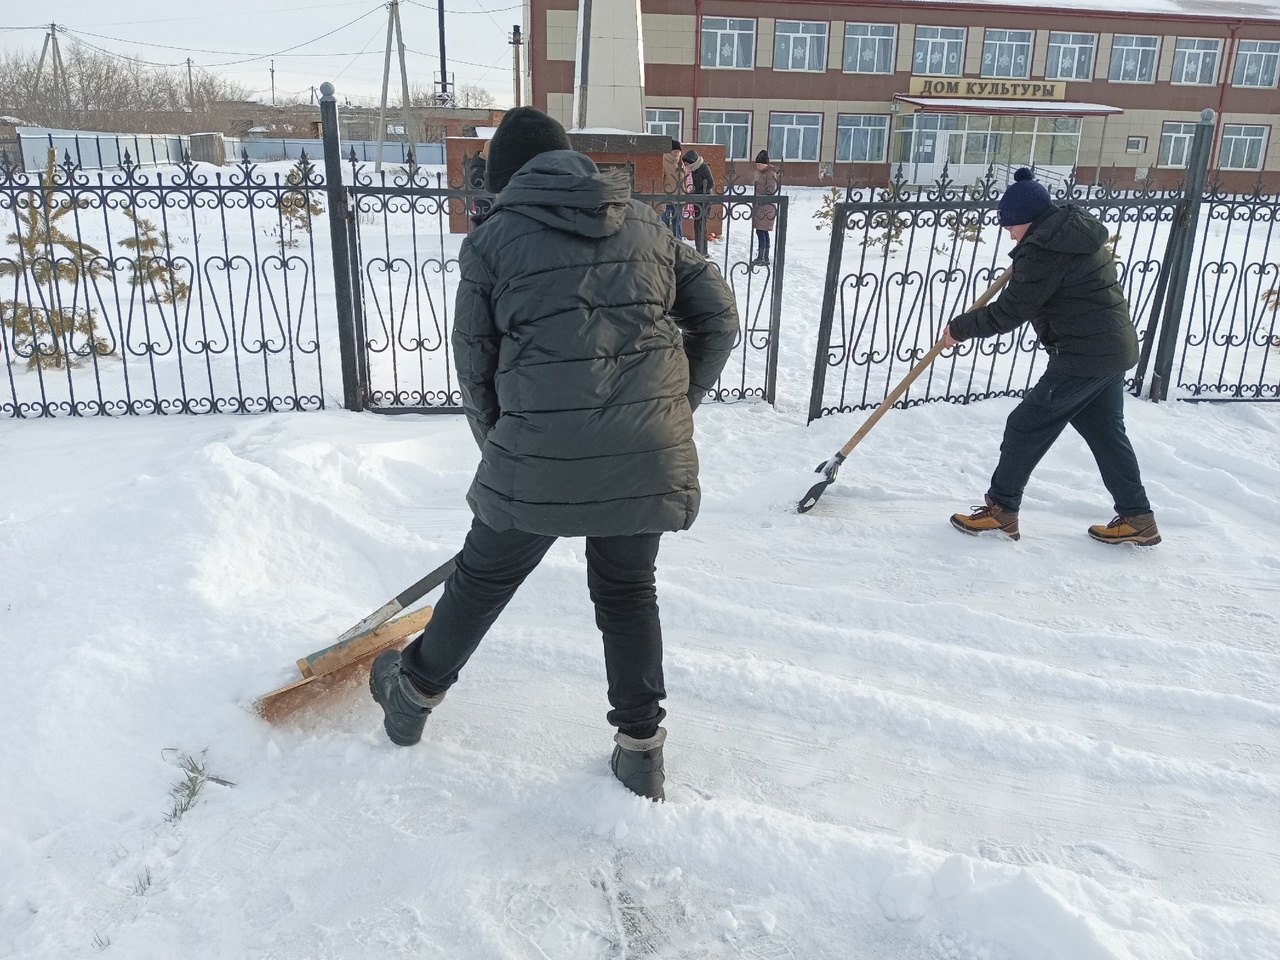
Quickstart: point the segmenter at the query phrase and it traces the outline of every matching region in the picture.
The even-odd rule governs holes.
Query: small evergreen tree
[[[304,175],[299,168],[292,169],[286,178],[286,183],[295,188],[283,194],[278,201],[282,227],[279,240],[283,257],[285,249],[298,246],[300,240],[295,236],[295,232],[311,233],[312,219],[324,213],[324,208],[320,200],[312,195],[306,188]]]
[[[814,229],[820,231],[831,228],[834,220],[836,204],[843,202],[843,192],[838,188],[832,188],[827,194],[823,195],[820,209],[814,212],[813,218],[819,222]]]
[[[63,306],[60,286],[100,275],[99,250],[67,234],[59,222],[87,204],[59,196],[56,181],[56,155],[50,149],[48,170],[39,177],[39,188],[26,191],[16,199],[17,228],[4,239],[18,248],[15,259],[0,262],[0,276],[17,277],[15,300],[0,301],[0,326],[10,329],[18,353],[30,352],[27,368],[66,368],[86,354],[79,350],[67,352],[71,337],[79,335],[89,344],[89,351],[105,356],[111,352],[108,343],[97,335],[94,313],[89,307]]]
[[[886,258],[892,249],[900,249],[904,242],[904,235],[910,224],[910,219],[906,216],[895,211],[890,211],[875,215],[871,222],[871,228],[880,231],[877,235],[870,235],[863,238],[862,243],[863,248],[878,246],[883,246]]]
[[[131,264],[130,284],[151,292],[148,301],[157,304],[174,304],[184,302],[190,292],[189,285],[173,272],[164,255],[169,245],[166,231],[159,231],[151,221],[140,216],[133,205],[122,207],[122,211],[134,228],[134,234],[121,241],[121,245],[135,254]]]

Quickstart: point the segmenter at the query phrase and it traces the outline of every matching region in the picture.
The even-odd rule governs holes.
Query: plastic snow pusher
[[[841,466],[852,451],[910,386],[939,356],[945,347],[944,338],[940,337],[929,351],[893,389],[853,436],[834,456],[818,465],[814,471],[823,474],[824,478],[813,486],[799,502],[796,509],[800,513],[807,513],[815,506],[827,487],[834,482]],[[968,310],[978,309],[990,301],[1010,279],[1014,270],[1010,265],[973,304]]]
[[[434,610],[431,606],[392,620],[396,614],[415,603],[436,587],[444,583],[454,570],[456,559],[450,559],[343,633],[333,644],[296,660],[302,677],[255,700],[254,709],[259,716],[271,723],[282,722],[321,696],[351,685],[358,667],[377,654],[398,644],[424,629]]]

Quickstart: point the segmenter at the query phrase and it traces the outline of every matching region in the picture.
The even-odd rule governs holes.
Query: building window
[[[1051,32],[1049,36],[1049,46],[1046,67],[1046,79],[1055,80],[1088,80],[1092,78],[1094,57],[1097,40],[1096,35]]]
[[[755,19],[737,19],[704,17],[702,21],[701,66],[717,68],[750,69],[754,68],[755,34]]]
[[[677,140],[682,140],[681,130],[682,126],[682,110],[678,109],[652,108],[646,108],[646,129],[649,134],[662,135]]]
[[[989,29],[985,30],[981,76],[992,78],[1008,78],[1019,79],[1028,77],[1031,57],[1032,31],[1021,31]]]
[[[917,75],[961,76],[963,62],[965,28],[918,26],[915,31],[915,40],[913,62],[913,72]]]
[[[1268,128],[1264,126],[1225,124],[1223,128],[1222,146],[1219,165],[1221,169],[1234,170],[1261,170],[1266,146]]]
[[[829,24],[825,22],[802,22],[779,20],[775,22],[775,45],[773,63],[775,70],[786,70],[820,72],[826,70],[827,50],[827,40]]]
[[[787,161],[817,162],[821,138],[822,114],[802,114],[774,113],[770,116],[769,139],[769,153],[771,157]]]
[[[1154,81],[1159,38],[1151,36],[1136,36],[1116,35],[1113,39],[1109,78],[1113,82],[1150,83]]]
[[[1148,138],[1144,136],[1131,136],[1126,139],[1126,146],[1125,148],[1127,153],[1141,153],[1145,152],[1147,148]]]
[[[705,143],[718,143],[726,147],[726,160],[744,160],[748,158],[748,151],[751,140],[751,113],[745,112],[698,111],[698,141]]]
[[[1233,86],[1272,88],[1277,85],[1277,68],[1280,61],[1280,42],[1268,41],[1240,40],[1237,54],[1233,82]]]
[[[896,25],[845,23],[844,62],[843,70],[847,73],[893,74],[896,43]]]
[[[1217,76],[1220,41],[1215,39],[1177,38],[1176,43],[1171,82],[1175,84],[1200,85],[1215,85]]]
[[[885,161],[888,133],[888,117],[880,115],[838,115],[835,161],[844,163],[855,162],[879,163]]]
[[[1197,123],[1190,122],[1165,122],[1162,127],[1158,164],[1163,167],[1185,168],[1188,158]]]

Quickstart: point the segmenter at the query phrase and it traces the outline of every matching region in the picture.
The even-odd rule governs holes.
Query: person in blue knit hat
[[[1074,203],[1056,204],[1030,169],[1021,168],[999,202],[999,221],[1014,241],[1012,278],[993,302],[954,318],[943,333],[947,345],[1007,333],[1030,321],[1050,358],[1045,373],[1008,417],[998,463],[982,505],[970,514],[954,514],[950,520],[957,530],[970,534],[996,533],[1017,541],[1020,537],[1019,510],[1032,471],[1069,424],[1089,445],[1114,504],[1115,518],[1108,524],[1091,526],[1087,533],[1096,540],[1110,544],[1154,545],[1161,540],[1123,419],[1125,373],[1139,361],[1138,341],[1119,280],[1106,226]]]

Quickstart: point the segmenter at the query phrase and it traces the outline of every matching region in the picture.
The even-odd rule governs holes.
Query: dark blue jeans
[[[680,208],[678,204],[667,204],[665,207],[661,216],[662,221],[670,227],[676,239],[682,240],[682,230]]]
[[[655,582],[655,564],[661,534],[586,538],[587,585],[596,610],[596,623],[602,634],[610,705],[607,721],[629,736],[644,740],[654,735],[665,714],[659,703],[665,696],[662,662],[662,642]],[[512,530],[497,532],[476,518],[424,633],[407,646],[402,657],[403,668],[420,690],[433,697],[447,690],[520,585],[537,566],[557,538]]]
[[[763,260],[767,260],[769,256],[770,246],[770,231],[761,229],[756,229],[757,247],[757,259]]]
[[[1059,373],[1050,368],[1027,394],[1007,419],[999,463],[992,477],[988,495],[999,507],[1018,512],[1025,487],[1033,470],[1069,423],[1089,445],[1119,516],[1132,517],[1152,510],[1142,483],[1136,457],[1126,433],[1123,416],[1124,374],[1102,377],[1080,377]]]

